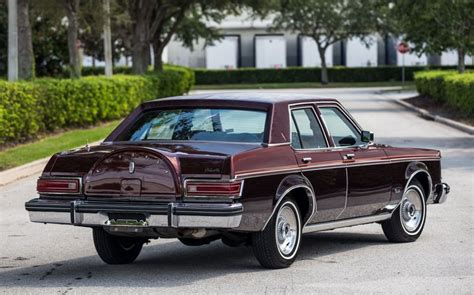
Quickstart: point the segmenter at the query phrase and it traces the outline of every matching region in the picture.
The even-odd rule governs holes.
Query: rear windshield
[[[187,108],[183,109],[175,109],[157,110],[146,112],[126,130],[119,135],[117,141],[151,141],[164,140],[168,141],[179,140],[204,141],[242,142],[249,143],[262,143],[264,135],[266,118],[266,112],[262,111],[230,109],[198,108]]]

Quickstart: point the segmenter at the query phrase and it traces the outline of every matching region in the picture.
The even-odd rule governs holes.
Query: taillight
[[[72,194],[76,194],[80,193],[80,179],[68,179],[64,178],[58,179],[50,179],[44,178],[42,179],[38,179],[37,184],[37,193],[57,193]]]
[[[239,197],[240,195],[242,186],[242,182],[198,182],[192,181],[194,182],[186,182],[186,188],[187,196],[216,196]]]

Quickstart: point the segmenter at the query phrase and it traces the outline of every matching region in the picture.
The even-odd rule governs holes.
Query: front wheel
[[[110,234],[101,228],[93,228],[93,238],[95,247],[98,254],[103,261],[108,264],[126,264],[131,263],[137,258],[141,251],[144,242],[143,239],[139,239],[124,237],[115,236]]]
[[[254,253],[257,259],[263,267],[272,269],[285,268],[290,266],[295,260],[300,245],[301,237],[301,220],[299,210],[297,205],[292,199],[284,200],[263,231],[252,234],[252,240]]]
[[[382,222],[382,228],[387,239],[392,242],[402,243],[403,242],[414,242],[421,234],[424,227],[426,216],[426,201],[421,183],[416,180],[414,180],[407,188],[397,209],[393,213],[391,219]]]

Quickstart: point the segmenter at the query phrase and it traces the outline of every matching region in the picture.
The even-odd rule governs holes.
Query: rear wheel
[[[143,239],[132,238],[115,236],[110,234],[101,228],[93,228],[93,238],[95,247],[98,254],[103,261],[108,264],[126,264],[131,263],[137,258],[141,251],[144,241]]]
[[[289,267],[295,260],[300,245],[301,237],[301,220],[297,204],[293,200],[289,199],[282,202],[282,203],[263,231],[252,234],[252,240],[254,253],[257,259],[263,267],[273,269]]]
[[[392,242],[414,242],[421,234],[424,227],[426,216],[426,200],[421,183],[414,179],[407,188],[398,207],[393,213],[391,219],[382,222],[382,228],[387,239]]]

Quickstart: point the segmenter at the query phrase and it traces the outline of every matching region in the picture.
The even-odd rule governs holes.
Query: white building
[[[321,61],[316,44],[311,37],[300,35],[290,32],[280,32],[270,31],[272,17],[262,20],[252,18],[246,15],[239,16],[229,16],[219,24],[210,23],[211,26],[218,27],[223,38],[206,46],[204,41],[197,42],[192,50],[186,48],[177,40],[171,41],[166,50],[168,63],[192,67],[214,69],[233,69],[243,67],[270,68],[281,68],[298,66],[309,67],[321,67]],[[401,54],[397,52],[396,47],[400,42],[393,38],[382,38],[377,35],[372,35],[365,38],[365,43],[359,38],[354,38],[333,44],[327,49],[325,57],[328,66],[368,67],[383,65],[392,65],[423,66],[430,64],[437,65],[437,64],[448,65],[454,64],[455,59],[451,53],[444,54],[440,57],[434,58],[425,54],[419,56],[414,53]],[[466,64],[472,64],[472,57],[466,57]]]

